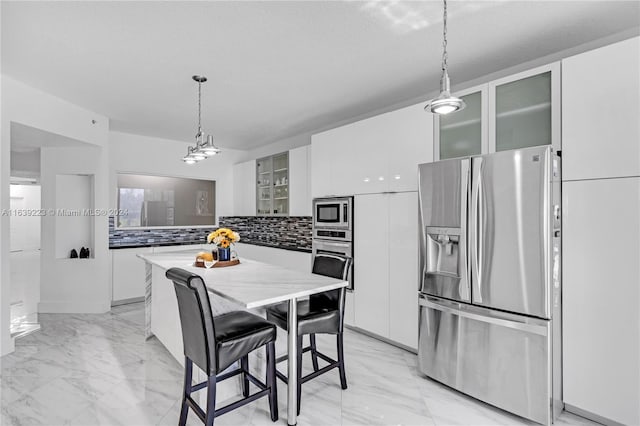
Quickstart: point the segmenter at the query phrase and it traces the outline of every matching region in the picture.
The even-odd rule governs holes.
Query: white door
[[[355,309],[355,326],[384,337],[389,337],[389,287],[388,283],[389,269],[388,247],[390,242],[388,225],[389,221],[388,195],[382,194],[369,194],[354,196],[354,234],[354,287]]]
[[[627,178],[566,182],[562,184],[563,208],[563,397],[565,403],[622,424],[640,424],[640,310],[640,178]]]
[[[389,252],[389,298],[390,312],[389,325],[390,339],[409,347],[417,350],[418,336],[418,247],[419,243],[418,206],[418,199],[417,192],[406,192],[389,195],[389,233],[390,237]]]

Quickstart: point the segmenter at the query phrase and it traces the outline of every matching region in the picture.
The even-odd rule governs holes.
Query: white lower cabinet
[[[345,306],[344,323],[349,326],[355,326],[355,298],[353,292],[347,291],[345,299]]]
[[[356,195],[354,199],[354,287],[355,309],[355,325],[360,328],[389,339],[389,258],[388,254],[389,240],[389,209],[388,194],[371,194],[369,195]]]
[[[419,245],[418,204],[418,197],[416,192],[408,192],[389,195],[389,231],[390,235],[389,254],[389,303],[390,309],[389,328],[389,338],[411,348],[418,349],[418,315],[419,311],[418,300],[418,251]]]
[[[129,302],[133,299],[139,299],[145,296],[145,262],[136,256],[139,254],[148,254],[162,252],[166,252],[197,249],[210,250],[210,246],[203,244],[195,244],[193,245],[178,245],[154,247],[148,247],[113,249],[111,250],[112,286],[112,304],[117,304],[120,302]]]
[[[563,201],[563,398],[569,410],[573,407],[622,424],[640,425],[640,178],[623,178],[566,182],[562,184]]]
[[[288,250],[265,246],[260,246],[249,244],[239,243],[235,244],[234,249],[242,262],[242,258],[246,258],[279,266],[289,269],[305,272],[310,272],[312,266],[311,253]]]
[[[145,293],[145,263],[136,255],[140,254],[148,254],[152,253],[153,247],[136,248],[120,249],[111,250],[112,254],[112,302],[119,302],[137,298],[144,297]]]
[[[416,192],[359,195],[355,196],[354,245],[354,316],[355,326],[413,349],[417,349],[418,321],[417,288],[418,276],[418,204]]]

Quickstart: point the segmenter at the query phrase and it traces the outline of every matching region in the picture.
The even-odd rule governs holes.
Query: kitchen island
[[[184,363],[181,329],[176,297],[172,282],[165,277],[166,270],[173,267],[179,267],[201,276],[209,292],[214,317],[233,310],[245,309],[261,312],[261,308],[276,303],[289,302],[289,330],[297,330],[297,300],[313,294],[348,286],[348,282],[323,276],[288,269],[244,258],[239,265],[229,267],[205,269],[193,265],[198,250],[186,250],[184,251],[137,255],[146,262],[145,294],[146,334],[147,338],[155,335],[180,364]],[[287,335],[288,371],[288,424],[296,424],[297,403],[296,386],[296,362],[297,334],[294,332]],[[239,394],[241,389],[237,385],[218,390],[219,400]],[[259,361],[252,364],[259,371],[264,371],[264,361]],[[262,351],[256,351],[258,360],[262,355]]]

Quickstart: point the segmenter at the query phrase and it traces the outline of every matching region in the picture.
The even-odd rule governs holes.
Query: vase
[[[218,248],[218,260],[221,261],[230,261],[231,250],[230,247],[225,248],[219,247]]]

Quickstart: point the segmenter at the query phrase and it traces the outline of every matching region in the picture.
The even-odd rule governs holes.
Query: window
[[[215,181],[173,177],[127,174],[118,174],[117,178],[118,192],[118,209],[120,214],[117,218],[117,227],[193,226],[200,226],[215,225]]]

